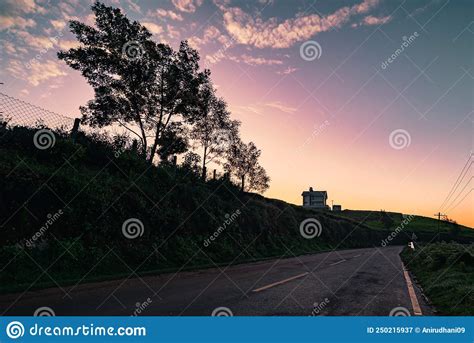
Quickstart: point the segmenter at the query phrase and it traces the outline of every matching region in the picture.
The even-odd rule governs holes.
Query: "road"
[[[210,315],[217,308],[226,307],[218,313],[229,311],[234,315],[280,315],[284,316],[333,315],[367,315],[384,316],[397,307],[404,307],[414,314],[411,300],[399,255],[402,247],[388,247],[346,250],[245,264],[197,271],[134,278],[37,291],[0,296],[0,310],[3,315],[32,315],[37,308],[45,306],[50,308],[58,315],[189,315]],[[417,297],[424,316],[432,313],[415,286]]]

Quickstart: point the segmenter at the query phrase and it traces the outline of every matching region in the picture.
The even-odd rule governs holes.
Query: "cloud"
[[[241,62],[252,66],[267,65],[279,65],[283,64],[283,61],[275,59],[270,59],[262,57],[255,57],[245,54],[242,55],[237,57],[238,56],[228,56],[229,59],[235,62],[241,63]]]
[[[0,30],[2,30],[14,28],[18,28],[23,30],[29,27],[33,27],[36,26],[36,22],[32,19],[25,19],[21,17],[0,15]]]
[[[285,69],[280,71],[277,71],[277,74],[280,75],[287,75],[291,74],[296,71],[298,70],[298,68],[294,68],[294,67],[289,66]]]
[[[51,37],[44,36],[38,35],[33,35],[26,31],[19,31],[15,30],[14,33],[17,37],[27,45],[35,50],[39,51],[44,50],[48,50],[54,47],[54,44],[58,41]]]
[[[196,11],[197,7],[201,6],[203,2],[203,0],[172,0],[173,5],[179,10],[183,12],[192,13]]]
[[[287,114],[294,114],[298,109],[287,105],[280,101],[273,101],[266,103],[256,103],[248,105],[234,106],[230,106],[231,111],[235,113],[244,114],[251,113],[259,115],[269,114],[269,111],[273,109],[277,109],[277,110]]]
[[[198,48],[210,42],[216,42],[216,41],[222,44],[225,44],[229,39],[229,38],[221,33],[219,29],[218,29],[214,26],[208,26],[201,37],[194,36],[188,39],[189,44],[196,48]]]
[[[171,10],[157,9],[158,10],[151,12],[153,11],[148,12],[148,15],[153,16],[164,18],[167,18],[178,21],[182,21],[183,19],[182,15]]]
[[[323,17],[316,14],[296,16],[298,17],[279,22],[276,18],[271,18],[265,21],[262,18],[253,16],[236,7],[228,8],[222,7],[224,11],[224,25],[227,30],[234,38],[239,43],[254,46],[260,48],[287,48],[298,42],[306,40],[319,33],[342,27],[345,24],[354,16],[366,13],[377,5],[380,0],[365,0],[361,3],[350,7],[349,6],[343,7],[328,15]]]
[[[36,86],[45,81],[49,79],[67,75],[67,73],[60,69],[60,65],[54,60],[47,60],[43,62],[36,61],[36,62],[31,64],[29,69],[23,65],[17,60],[11,60],[6,70],[10,72],[14,77],[28,81],[31,85]]]
[[[50,20],[51,25],[58,31],[63,29],[66,25],[67,24],[67,20]]]
[[[131,0],[126,0],[127,4],[128,4],[129,8],[136,12],[141,13],[141,9],[139,5],[133,1]]]
[[[144,22],[142,23],[151,33],[155,34],[159,34],[163,32],[163,28],[160,26],[154,23],[150,22]]]
[[[387,23],[393,18],[390,16],[380,17],[368,16],[363,19],[363,24],[366,25],[379,25]]]
[[[0,12],[5,15],[6,14],[11,14],[9,15],[15,14],[19,15],[20,14],[46,14],[47,12],[45,8],[39,5],[33,0],[2,0],[0,3]]]
[[[76,40],[59,40],[57,43],[58,46],[63,50],[68,50],[72,48],[76,48],[80,46],[81,44]]]
[[[264,104],[265,106],[277,109],[285,113],[292,114],[297,110],[296,108],[288,106],[279,101],[275,101],[275,102],[266,103]]]

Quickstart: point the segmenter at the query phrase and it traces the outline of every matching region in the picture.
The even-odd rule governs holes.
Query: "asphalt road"
[[[215,309],[225,307],[235,315],[285,315],[369,315],[384,316],[397,307],[404,307],[414,314],[399,254],[401,247],[387,247],[337,251],[233,266],[203,270],[96,283],[69,287],[0,296],[0,314],[5,315],[32,315],[36,309],[45,306],[50,308],[58,315],[163,315],[211,315]],[[415,289],[424,316],[432,314],[419,291]],[[228,310],[216,310],[222,314]]]

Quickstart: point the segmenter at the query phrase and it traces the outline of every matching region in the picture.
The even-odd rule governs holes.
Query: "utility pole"
[[[433,215],[436,217],[438,217],[437,229],[437,233],[438,241],[441,239],[439,239],[440,237],[440,223],[441,217],[446,217],[446,214],[441,214],[439,211],[438,213]]]

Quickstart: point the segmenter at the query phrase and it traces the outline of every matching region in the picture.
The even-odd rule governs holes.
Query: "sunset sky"
[[[345,1],[323,0],[262,0],[258,1],[206,0],[183,0],[161,1],[110,0],[104,2],[120,8],[132,19],[140,21],[153,33],[155,39],[177,47],[180,41],[187,39],[201,54],[202,66],[210,69],[219,95],[227,100],[233,117],[242,121],[243,141],[254,141],[262,151],[261,161],[272,180],[266,196],[301,205],[301,192],[309,187],[328,191],[329,200],[345,208],[395,211],[432,216],[438,211],[470,156],[473,145],[473,100],[474,80],[473,59],[474,1],[432,0],[421,1],[369,0]],[[1,92],[71,117],[79,117],[78,107],[93,97],[92,90],[81,75],[56,58],[56,51],[76,46],[74,36],[68,31],[67,20],[76,19],[94,24],[89,1],[2,0],[0,7],[1,53]],[[460,223],[474,227],[472,165],[456,192],[441,210]]]

